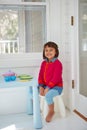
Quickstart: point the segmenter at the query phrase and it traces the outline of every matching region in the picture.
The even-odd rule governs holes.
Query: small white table
[[[33,80],[25,82],[21,82],[18,80],[9,82],[5,82],[1,77],[0,82],[0,90],[2,90],[6,88],[8,89],[11,88],[11,89],[14,88],[18,87],[16,88],[21,87],[26,87],[27,93],[27,114],[33,114],[34,126],[34,128],[42,128],[42,121],[40,112],[40,108],[39,99],[38,90],[37,86],[38,84],[36,79],[31,79]]]

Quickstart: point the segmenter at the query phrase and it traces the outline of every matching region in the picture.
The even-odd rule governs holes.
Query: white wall
[[[12,54],[8,55],[10,54],[6,55],[0,55],[0,75],[1,75],[6,72],[10,70],[14,71],[17,75],[22,74],[29,74],[37,78],[40,65],[40,64],[42,60],[42,54],[40,53],[35,53],[30,54],[20,54],[10,55]]]
[[[48,24],[49,28],[47,33],[48,33],[49,36],[47,40],[50,40],[55,42],[59,44],[60,44],[60,40],[61,36],[60,38],[61,33],[60,35],[60,31],[61,27],[60,29],[61,26],[60,21],[61,23],[60,18],[61,20],[61,15],[60,8],[61,10],[60,1],[62,0],[47,0],[48,8],[47,12],[48,11],[47,21],[48,19]]]
[[[71,26],[71,16],[75,15],[74,14],[74,10],[73,9],[74,5],[74,1],[72,0],[49,0],[48,3],[49,10],[47,11],[49,11],[48,16],[49,14],[48,19],[49,23],[48,24],[48,40],[51,40],[57,43],[58,43],[60,54],[59,59],[62,61],[63,65],[63,72],[64,88],[64,102],[67,108],[69,108],[70,110],[74,109],[71,107],[73,106],[73,102],[72,87],[72,81],[74,77],[73,70],[73,65],[72,67],[73,62],[71,61],[73,61],[72,52],[74,41],[73,26]]]

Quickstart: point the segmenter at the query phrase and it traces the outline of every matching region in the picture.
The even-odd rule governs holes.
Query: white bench
[[[55,96],[53,100],[54,100],[54,110],[55,112],[59,112],[61,117],[65,117],[66,114],[65,107],[62,96],[63,96],[63,92],[61,95]],[[40,106],[42,113],[44,117],[45,118],[48,112],[48,106],[45,100],[45,97],[40,95]]]

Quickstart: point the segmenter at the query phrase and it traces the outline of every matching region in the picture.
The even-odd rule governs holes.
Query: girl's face
[[[45,49],[45,57],[48,58],[49,62],[50,61],[54,58],[56,53],[55,48],[46,46]]]

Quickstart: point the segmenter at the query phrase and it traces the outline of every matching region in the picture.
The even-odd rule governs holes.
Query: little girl
[[[61,94],[61,93],[63,89],[62,73],[62,63],[56,58],[59,56],[59,52],[58,47],[56,43],[49,41],[51,42],[47,42],[44,46],[43,51],[43,57],[44,61],[42,62],[41,67],[39,73],[38,79],[39,89],[40,95],[45,96],[46,102],[47,100],[48,108],[49,108],[48,113],[46,117],[46,121],[49,122],[50,122],[54,114],[54,105],[53,98],[58,95]]]

